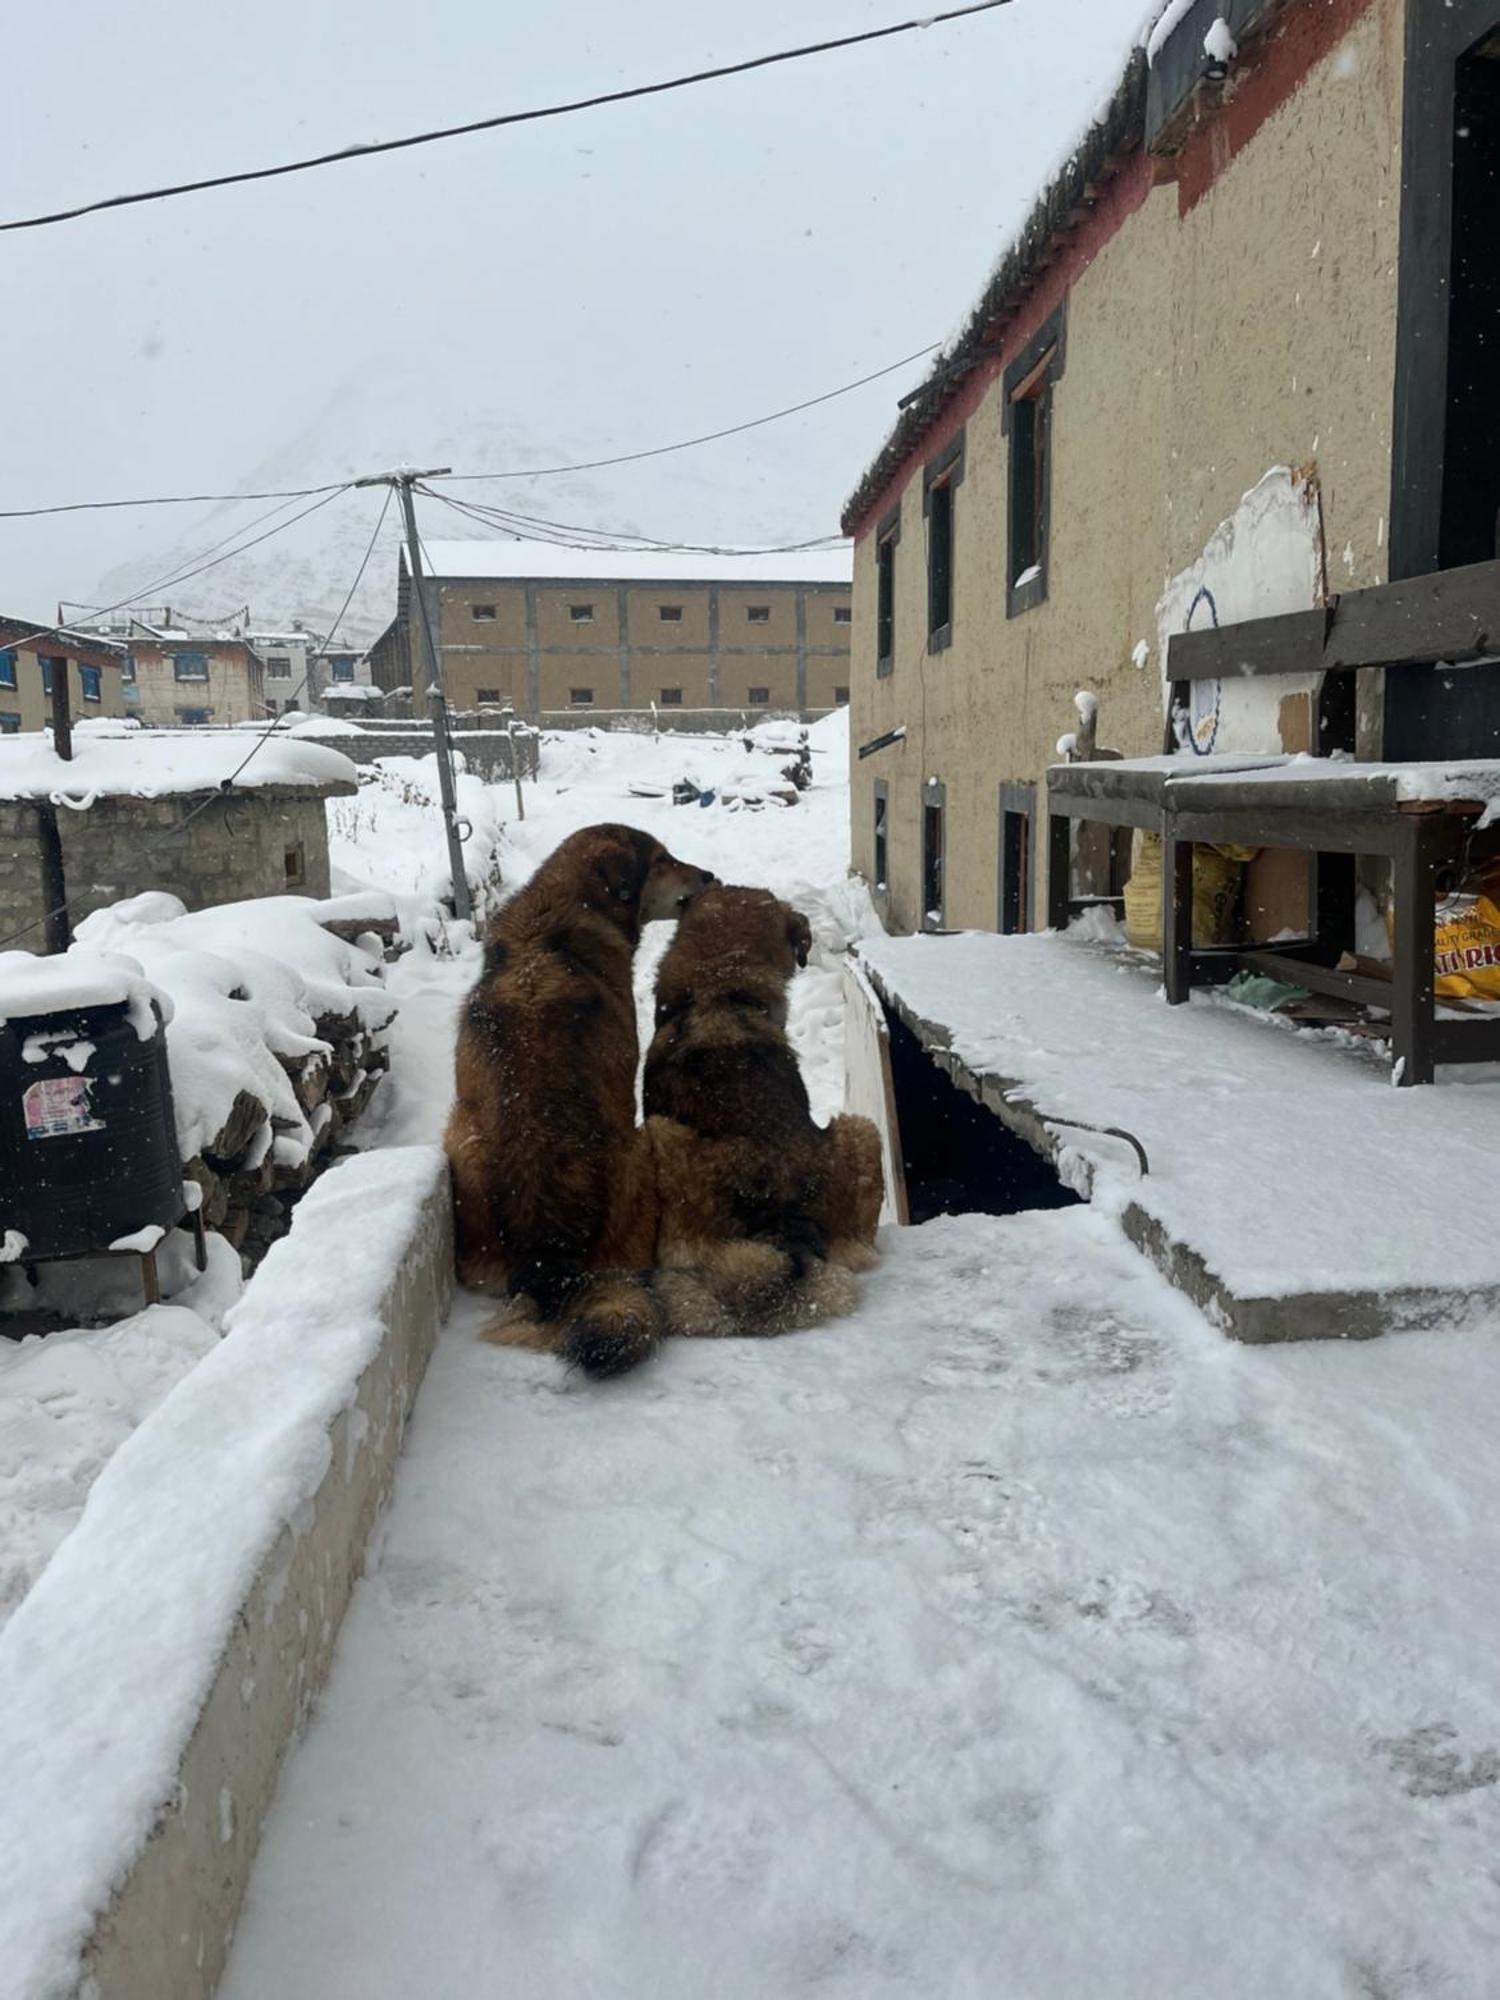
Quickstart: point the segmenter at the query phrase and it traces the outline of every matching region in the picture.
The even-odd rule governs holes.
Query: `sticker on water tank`
[[[37,1140],[104,1129],[104,1121],[96,1116],[90,1101],[91,1079],[70,1076],[42,1080],[31,1084],[23,1093],[24,1120],[28,1139]]]

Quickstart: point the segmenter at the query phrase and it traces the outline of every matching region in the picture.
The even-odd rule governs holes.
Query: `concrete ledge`
[[[274,1247],[231,1318],[225,1339],[129,1440],[96,1483],[82,1519],[0,1637],[0,1771],[0,1839],[9,1858],[0,1936],[0,1995],[35,2000],[83,1991],[93,2000],[188,2000],[210,1995],[222,1970],[283,1755],[328,1669],[342,1617],[392,1475],[407,1417],[453,1287],[447,1168],[435,1148],[355,1155],[325,1176],[299,1206],[290,1235]]]
[[[881,967],[862,954],[863,967],[889,1013],[911,1030],[933,1063],[1055,1168],[1065,1185],[1114,1212],[1131,1243],[1226,1336],[1250,1345],[1313,1339],[1350,1340],[1465,1323],[1500,1311],[1500,1283],[1461,1277],[1452,1283],[1361,1285],[1346,1278],[1315,1282],[1325,1272],[1306,1266],[1284,1294],[1226,1276],[1188,1231],[1159,1214],[1165,1182],[1143,1174],[1130,1144],[1100,1129],[1076,1130],[1049,1107],[1057,1095],[1056,1082],[1008,1074],[1005,1055],[992,1068],[955,1048],[953,1030],[914,1002]],[[1240,1054],[1229,1038],[1248,1031],[1256,1052],[1287,1056],[1284,1040],[1223,1015],[1212,1021],[1194,1020],[1222,1035],[1226,1067]],[[1070,1111],[1099,1129],[1112,1123],[1110,1094],[1083,1081],[1068,1099]],[[1359,1078],[1381,1116],[1416,1116],[1427,1107],[1404,1105],[1377,1078]],[[1040,1012],[1012,1035],[997,1035],[997,1046],[1024,1048],[1050,1031]],[[1093,1033],[1096,1042],[1132,1027],[1101,1012]],[[997,986],[994,1005],[997,1016],[1017,1008],[1018,994]],[[1079,975],[1091,967],[1082,949],[1053,940],[1053,949],[1074,952]],[[1176,1174],[1192,1173],[1191,1146],[1179,1149]],[[1379,1229],[1379,1206],[1373,1195],[1365,1210],[1370,1229]],[[1286,1200],[1316,1199],[1316,1176],[1310,1194],[1289,1185]],[[1329,1061],[1332,1051],[1298,1049],[1308,1062]],[[1479,1103],[1471,1086],[1459,1100],[1467,1112]],[[1158,1150],[1158,1134],[1147,1132],[1148,1155]],[[1338,1168],[1335,1153],[1326,1171]]]

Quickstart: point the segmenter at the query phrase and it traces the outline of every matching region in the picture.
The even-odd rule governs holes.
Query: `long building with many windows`
[[[852,561],[847,550],[754,556],[582,550],[532,542],[437,541],[423,546],[432,574],[423,583],[452,707],[509,707],[530,718],[563,711],[727,710],[819,713],[848,701]],[[422,641],[409,575],[402,559],[397,620],[371,657],[375,678],[387,690],[420,682]]]

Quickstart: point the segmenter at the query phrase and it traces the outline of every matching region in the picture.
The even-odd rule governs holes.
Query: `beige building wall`
[[[454,707],[475,706],[484,690],[495,690],[521,713],[570,707],[574,689],[593,688],[593,707],[646,709],[676,689],[683,708],[747,707],[751,689],[766,688],[771,709],[799,706],[798,654],[806,660],[807,706],[828,708],[849,681],[850,623],[835,614],[850,607],[850,590],[841,585],[747,584],[593,581],[570,583],[444,579],[437,588],[436,628],[441,635],[445,683]],[[681,616],[663,618],[663,607],[677,610]],[[475,619],[475,606],[495,616]]]
[[[916,929],[921,915],[921,810],[927,779],[945,785],[945,919],[950,928],[997,925],[1000,783],[1035,784],[1040,805],[1058,737],[1076,726],[1072,695],[1085,686],[1100,697],[1100,743],[1134,756],[1161,749],[1164,703],[1155,609],[1166,581],[1197,559],[1210,535],[1273,466],[1316,470],[1332,590],[1382,582],[1391,460],[1399,184],[1401,10],[1397,0],[1378,0],[1182,218],[1175,184],[1156,186],[1073,286],[1067,301],[1066,362],[1054,393],[1048,599],[1011,619],[1006,614],[1008,440],[1002,433],[1003,385],[998,375],[967,420],[964,479],[956,491],[953,638],[947,650],[927,658],[922,461],[910,467],[900,499],[894,674],[877,679],[875,535],[866,532],[855,551],[853,743],[904,727],[905,740],[853,766],[852,845],[856,868],[873,880],[875,781],[889,785],[887,921]],[[1033,860],[1035,911],[1045,908],[1045,842],[1039,838]],[[1132,656],[1143,639],[1150,653],[1140,668]]]
[[[42,642],[36,649],[18,644],[6,649],[14,658],[16,687],[0,686],[0,719],[18,715],[20,731],[35,731],[51,724],[51,698],[43,692],[41,658],[56,658]],[[92,717],[121,717],[125,714],[120,664],[116,661],[99,665],[99,700],[90,700],[84,695],[80,661],[69,658],[67,665],[71,714],[75,721]],[[17,726],[7,721],[4,725],[8,731]]]
[[[152,726],[182,726],[182,710],[206,710],[214,726],[262,718],[266,710],[263,665],[246,647],[214,647],[212,642],[165,647],[132,641],[137,697],[128,710]],[[207,679],[177,680],[171,657],[177,651],[195,651],[207,655]]]

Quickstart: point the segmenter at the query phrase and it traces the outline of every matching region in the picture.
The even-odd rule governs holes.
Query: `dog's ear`
[[[802,969],[807,966],[812,945],[812,934],[809,920],[800,912],[793,911],[787,925],[787,937],[795,955],[797,966]]]
[[[595,877],[603,892],[604,899],[633,907],[638,905],[658,846],[649,836],[632,834],[610,841],[601,854],[595,869]]]

